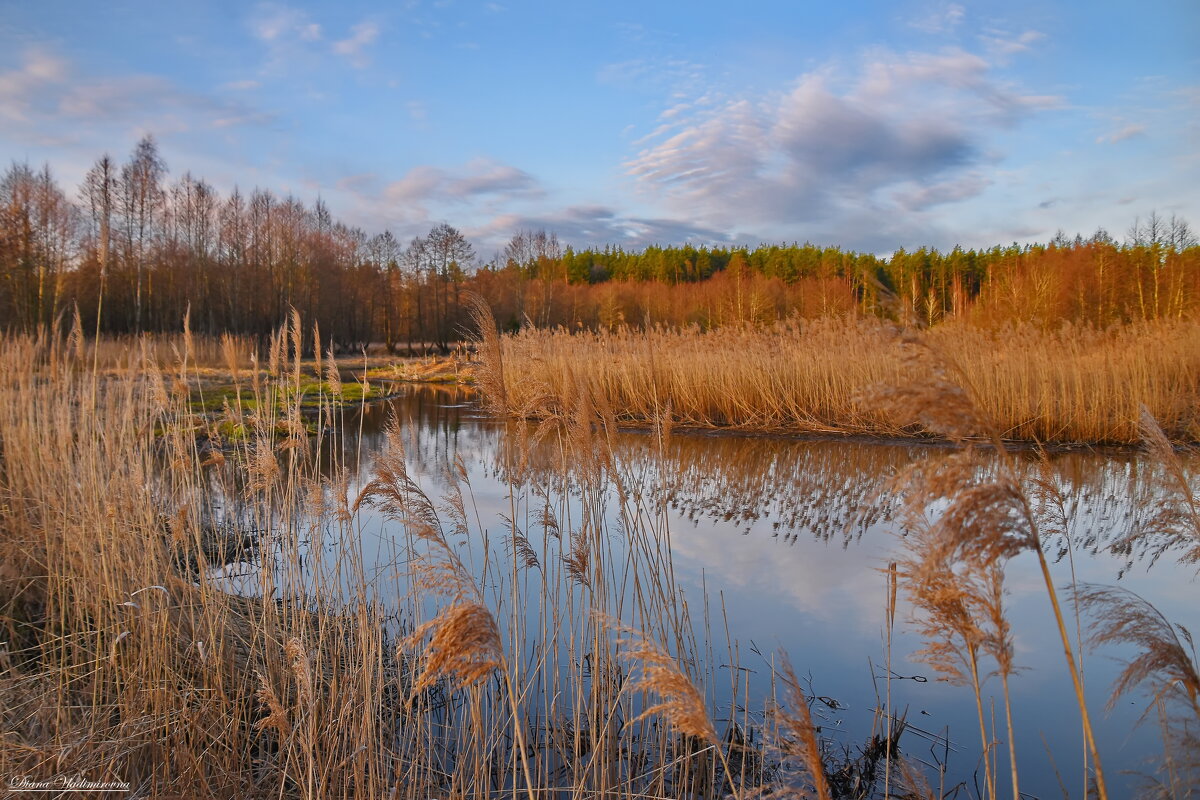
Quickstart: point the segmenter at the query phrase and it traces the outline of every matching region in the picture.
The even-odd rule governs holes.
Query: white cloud
[[[707,108],[689,109],[673,103],[660,127],[625,165],[639,189],[708,226],[727,229],[807,224],[849,238],[847,227],[862,224],[862,215],[911,214],[931,206],[961,201],[983,192],[990,182],[979,169],[995,158],[985,143],[994,129],[1013,126],[1036,111],[1059,104],[1059,98],[1023,93],[995,77],[988,60],[958,48],[932,53],[871,53],[850,76],[829,66],[801,76],[788,91],[767,96],[733,98]],[[861,231],[853,231],[853,240],[862,241]]]

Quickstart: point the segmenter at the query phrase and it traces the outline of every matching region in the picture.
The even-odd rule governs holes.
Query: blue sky
[[[73,187],[103,151],[123,160],[143,133],[155,135],[174,178],[189,170],[225,191],[256,185],[307,199],[323,196],[337,217],[374,233],[386,228],[405,238],[444,220],[464,230],[487,258],[518,228],[545,227],[575,245],[808,240],[882,252],[898,247],[978,245],[1049,239],[1058,228],[1089,233],[1101,225],[1120,236],[1137,215],[1176,213],[1200,227],[1200,8],[1194,0],[1116,2],[746,2],[473,2],[448,0],[372,3],[9,2],[0,0],[0,159],[50,163],[65,186]]]

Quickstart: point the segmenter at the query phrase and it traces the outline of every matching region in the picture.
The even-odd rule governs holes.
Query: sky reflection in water
[[[896,527],[881,515],[879,495],[888,478],[914,460],[942,455],[942,448],[847,441],[814,441],[691,434],[671,436],[661,461],[652,435],[622,432],[613,445],[631,490],[668,503],[674,570],[702,638],[706,596],[715,674],[724,675],[732,647],[741,666],[752,669],[750,708],[762,708],[769,668],[764,658],[782,647],[813,691],[830,702],[816,704],[826,735],[853,748],[869,733],[877,693],[884,693],[886,568],[898,546]],[[1007,567],[1007,608],[1015,635],[1016,663],[1025,669],[1012,681],[1022,790],[1040,798],[1062,796],[1046,751],[1048,747],[1072,796],[1080,796],[1082,741],[1068,673],[1035,557],[1025,554]],[[382,427],[393,412],[405,426],[408,468],[436,503],[457,455],[465,464],[482,523],[491,533],[503,531],[509,507],[502,463],[505,428],[474,409],[466,392],[419,388],[389,404],[370,407],[362,421],[362,440],[345,442],[355,492],[366,480],[370,464],[384,442]],[[1172,621],[1196,628],[1193,572],[1164,558],[1152,571],[1104,551],[1105,536],[1128,526],[1145,467],[1137,455],[1070,453],[1051,457],[1054,479],[1069,487],[1079,506],[1074,567],[1079,581],[1121,585],[1148,598]],[[951,783],[971,779],[978,755],[978,732],[971,691],[941,682],[929,667],[911,657],[922,645],[904,623],[911,611],[901,600],[893,649],[893,702],[914,727],[903,741],[908,754],[934,764],[946,756],[940,738],[949,731]],[[1108,651],[1085,657],[1085,680],[1110,787],[1120,797],[1132,792],[1136,779],[1120,772],[1142,768],[1158,751],[1158,731],[1153,719],[1135,730],[1146,699],[1122,700],[1110,713],[1103,710],[1121,653]],[[391,565],[399,548],[382,519],[369,515],[363,529],[364,558]],[[998,678],[984,688],[995,693],[997,738],[1004,738]],[[1070,582],[1070,558],[1052,564],[1060,588]],[[714,687],[719,716],[728,713],[728,688]],[[550,452],[541,466],[536,448],[530,469],[550,468]]]

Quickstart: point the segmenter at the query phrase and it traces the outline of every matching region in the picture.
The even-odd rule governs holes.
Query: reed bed
[[[228,369],[260,399],[307,380],[308,368],[328,373],[329,397],[315,436],[302,424],[300,404],[227,404],[219,417],[196,417],[188,401],[199,374],[185,336],[167,363],[152,343],[133,343],[119,375],[100,368],[80,337],[4,338],[0,350],[0,775],[29,787],[79,778],[139,797],[558,797],[663,798],[741,795],[775,784],[801,787],[823,768],[814,760],[771,764],[729,731],[751,728],[747,710],[717,721],[714,666],[699,654],[690,613],[673,584],[665,517],[622,484],[605,434],[612,413],[583,399],[536,436],[559,443],[560,467],[536,480],[528,471],[530,436],[514,436],[504,471],[509,477],[509,511],[500,521],[479,519],[465,470],[452,470],[439,497],[406,471],[404,430],[395,423],[365,482],[352,477],[350,464],[365,466],[331,354],[314,366],[300,360],[308,334],[297,319],[273,338],[264,368],[239,373],[240,356],[227,346]],[[386,521],[389,563],[365,562],[362,543]],[[223,442],[223,422],[249,433]]]
[[[903,757],[903,720],[888,706],[878,711],[876,732],[856,758],[839,761],[818,735],[810,703],[785,657],[768,660],[774,701],[758,720],[734,699],[749,694],[748,678],[732,658],[724,675],[696,636],[713,641],[674,584],[666,502],[629,483],[614,454],[613,434],[625,413],[578,371],[541,425],[513,425],[501,466],[508,508],[498,520],[480,517],[466,468],[452,464],[438,493],[407,469],[405,429],[393,423],[383,452],[367,463],[332,353],[302,362],[308,332],[297,317],[274,337],[260,367],[246,372],[235,342],[221,348],[228,370],[257,397],[252,409],[230,402],[215,416],[195,416],[189,399],[201,376],[185,336],[168,361],[149,343],[132,342],[119,375],[100,368],[77,330],[67,338],[7,337],[0,347],[0,775],[49,782],[68,775],[125,786],[130,797],[511,798],[933,797],[918,766]],[[1190,708],[1196,707],[1194,658],[1155,634],[1133,641],[1167,654],[1136,666],[1122,686],[1159,685],[1172,742],[1192,743]],[[1191,536],[1195,499],[1188,494],[1169,521],[1129,536],[1128,547],[1171,553]],[[971,527],[980,517],[965,513],[928,532],[944,566],[970,556]],[[485,335],[479,381],[497,405],[523,401],[498,368],[501,341]],[[309,380],[308,369],[326,377],[314,436],[299,405],[259,402]],[[966,467],[910,495],[919,500],[963,496],[962,509],[981,501]],[[666,457],[675,400],[659,395],[655,446]],[[986,738],[988,798],[1001,795],[996,744]],[[1171,786],[1187,788],[1194,766],[1186,752],[1171,762]],[[893,571],[921,597],[924,561]],[[1131,641],[1131,633],[1110,621],[1097,641]],[[1115,620],[1100,592],[1083,596],[1103,620]],[[371,536],[381,537],[385,564],[363,554]],[[537,447],[556,455],[550,469],[531,468]],[[233,441],[221,439],[224,425],[247,432]],[[1019,546],[1041,548],[1036,534],[1027,534]],[[908,395],[890,395],[894,414]],[[235,592],[230,566],[241,570]]]
[[[1175,320],[1101,330],[1073,325],[1050,330],[1029,326],[987,329],[949,322],[928,330],[904,330],[872,318],[838,317],[760,327],[574,333],[531,329],[502,337],[503,395],[512,414],[535,417],[554,415],[580,387],[593,396],[606,398],[621,423],[649,424],[666,412],[676,425],[778,433],[852,433],[893,437],[919,435],[928,431],[913,418],[886,412],[874,398],[876,387],[900,385],[937,374],[946,382],[963,388],[990,428],[1000,431],[1003,439],[1052,443],[1138,443],[1140,413],[1144,406],[1173,440],[1200,440],[1200,322]]]

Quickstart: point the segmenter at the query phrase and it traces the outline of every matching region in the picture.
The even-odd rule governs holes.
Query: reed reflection
[[[849,546],[873,526],[889,523],[897,499],[890,489],[895,476],[916,462],[943,457],[949,451],[940,445],[842,439],[831,440],[733,436],[680,432],[662,439],[651,432],[621,432],[612,437],[614,455],[629,484],[649,493],[653,502],[665,504],[681,521],[720,521],[745,532],[768,524],[771,536],[788,545],[804,537]],[[361,434],[327,442],[321,464],[326,471],[335,463],[349,470],[354,483],[382,446],[384,425],[394,416],[408,433],[408,452],[414,468],[436,481],[460,457],[482,477],[506,482],[545,481],[563,474],[563,452],[554,439],[534,424],[495,421],[479,410],[473,389],[454,386],[415,386],[389,401],[347,412],[345,430]],[[1138,533],[1157,524],[1169,480],[1161,464],[1128,450],[1040,452],[1029,448],[1019,453],[1024,477],[1054,484],[1065,501],[1066,534],[1054,541],[1056,558],[1066,557],[1068,548],[1095,554],[1111,549],[1127,560],[1127,568],[1152,551],[1132,545]]]
[[[696,616],[677,630],[694,630],[707,671],[751,662],[777,644],[793,653],[822,695],[833,699],[828,724],[833,732],[844,722],[848,745],[867,730],[872,657],[880,652],[882,568],[895,548],[893,479],[913,465],[949,456],[948,448],[847,440],[809,440],[643,432],[619,432],[593,450],[554,425],[495,421],[479,411],[471,391],[450,387],[418,387],[384,403],[339,412],[345,436],[324,435],[309,442],[321,455],[312,483],[329,506],[357,496],[380,460],[401,454],[408,471],[439,508],[467,480],[473,526],[482,535],[454,536],[452,544],[501,606],[509,564],[521,560],[551,591],[524,616],[513,617],[513,630],[539,630],[547,617],[586,620],[592,601],[601,596],[619,607],[626,602],[628,575],[669,576]],[[1041,494],[1063,520],[1051,556],[1072,557],[1081,580],[1111,582],[1122,564],[1154,551],[1135,546],[1135,533],[1152,525],[1160,514],[1167,476],[1158,464],[1135,453],[1060,452],[1049,454],[1022,452],[1019,468],[1024,479],[1054,489]],[[1019,623],[1017,662],[1032,669],[1014,683],[1020,719],[1064,741],[1076,733],[1055,704],[1062,688],[1052,681],[1053,631],[1040,629],[1041,599],[1024,592],[1034,575],[1018,563],[1009,576],[1017,595],[1010,610]],[[362,573],[391,576],[403,568],[399,533],[385,520],[364,510],[354,526]],[[965,730],[959,693],[933,681],[896,688],[896,699],[919,709],[928,730]],[[917,676],[924,666],[906,659],[922,645],[913,634],[897,633],[897,672]],[[630,530],[665,534],[632,571],[614,568],[646,544],[631,538]],[[586,653],[559,641],[541,646],[560,663],[586,668]],[[747,670],[730,696],[766,697],[771,689]],[[1169,599],[1183,584],[1167,558],[1154,586]],[[382,583],[377,599],[391,606],[407,596],[406,582]],[[244,481],[224,488],[233,508],[246,505],[253,488]],[[1116,730],[1132,730],[1131,711],[1118,708]],[[1110,682],[1104,666],[1091,672],[1098,693]],[[332,564],[338,584],[355,585],[340,563]],[[384,429],[391,418],[398,421],[402,435],[389,439]],[[1051,786],[1048,774],[1030,776],[1030,785]],[[654,523],[629,525],[626,510]],[[271,499],[284,504],[312,486]],[[1044,753],[1029,751],[1020,759],[1039,763]],[[1140,753],[1154,744],[1145,738],[1134,740]],[[306,556],[314,564],[324,556],[312,550]],[[1104,744],[1115,750],[1128,745],[1124,740]],[[328,541],[323,550],[338,553],[337,543]],[[737,708],[716,709],[732,718]]]

